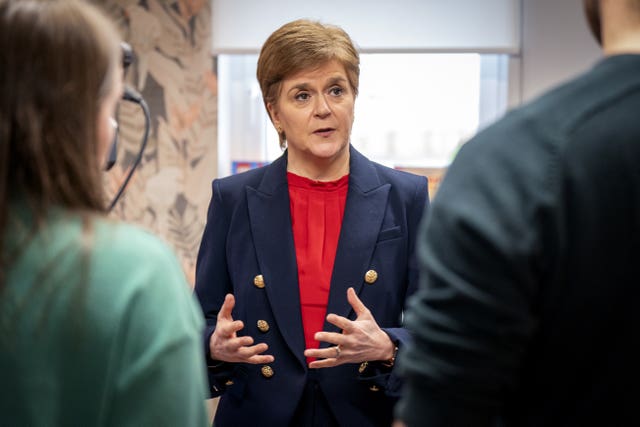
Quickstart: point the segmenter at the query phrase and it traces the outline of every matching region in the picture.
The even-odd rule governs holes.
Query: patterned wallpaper
[[[161,1],[157,0],[104,0],[95,2],[103,7],[116,21],[124,38],[132,47],[136,55],[136,61],[127,72],[126,81],[143,95],[151,110],[152,124],[147,147],[141,164],[137,169],[124,194],[112,213],[116,217],[145,227],[165,240],[172,246],[182,263],[188,281],[193,285],[195,272],[195,261],[206,217],[206,211],[210,197],[210,184],[217,171],[217,80],[214,57],[210,53],[211,41],[211,3],[204,0]],[[119,107],[120,139],[118,162],[105,178],[111,195],[115,193],[139,149],[144,129],[144,116],[137,105],[123,101]]]

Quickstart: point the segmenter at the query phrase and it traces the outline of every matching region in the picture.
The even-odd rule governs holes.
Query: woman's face
[[[112,73],[114,80],[111,91],[103,100],[99,110],[97,123],[98,153],[98,165],[104,165],[107,158],[107,154],[113,140],[115,134],[114,119],[116,108],[118,103],[122,96],[123,89],[122,76],[124,75],[120,66],[116,72]]]
[[[315,68],[307,69],[290,76],[282,81],[279,97],[275,104],[268,103],[267,107],[276,128],[280,127],[285,132],[289,154],[299,160],[313,162],[319,159],[333,161],[348,156],[348,148],[354,116],[355,95],[350,85],[344,66],[335,59]]]

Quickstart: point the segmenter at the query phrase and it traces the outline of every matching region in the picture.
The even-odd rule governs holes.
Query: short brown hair
[[[271,34],[262,47],[258,61],[257,70],[257,77],[266,107],[269,103],[273,104],[277,102],[282,81],[289,76],[306,69],[318,66],[334,59],[340,62],[344,67],[352,90],[357,96],[359,81],[359,55],[349,35],[341,28],[331,25],[325,25],[315,21],[300,19],[285,24]],[[280,133],[280,146],[285,147],[284,136]]]
[[[96,212],[105,210],[101,170],[103,165],[98,164],[97,121],[102,102],[113,89],[114,77],[121,61],[120,38],[114,26],[95,6],[76,0],[0,0],[0,51],[3,59],[0,68],[0,171],[0,270],[4,269],[2,249],[12,203],[19,201],[29,207],[36,224],[40,224],[51,206],[82,212]]]

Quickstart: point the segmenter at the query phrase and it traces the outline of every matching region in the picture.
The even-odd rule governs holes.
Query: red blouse
[[[348,174],[335,181],[325,182],[316,181],[287,172],[290,201],[290,208],[297,264],[302,319],[306,348],[319,348],[319,341],[314,339],[314,334],[323,330],[333,268],[342,221],[348,188]],[[316,358],[307,358],[308,363]]]

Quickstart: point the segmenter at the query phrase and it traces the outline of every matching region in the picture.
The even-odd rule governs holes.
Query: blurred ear
[[[588,24],[593,35],[599,44],[602,45],[601,21],[600,10],[600,0],[583,0],[584,9]]]

